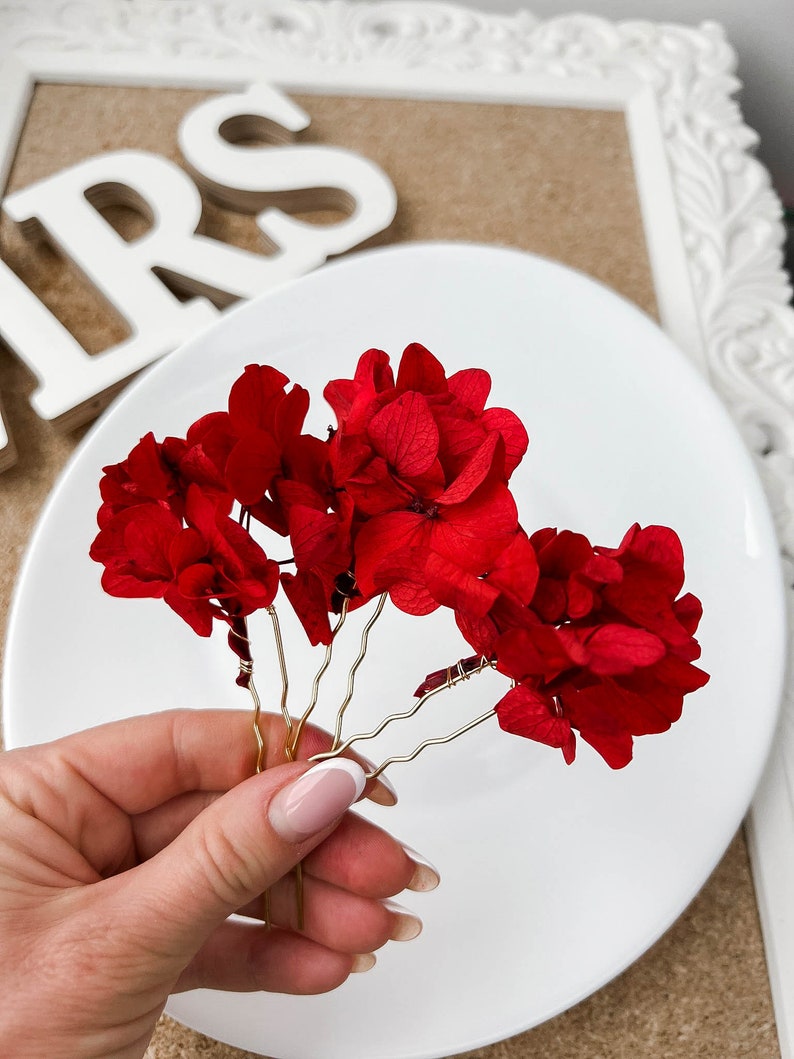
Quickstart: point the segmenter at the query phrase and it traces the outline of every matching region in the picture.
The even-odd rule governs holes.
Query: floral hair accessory
[[[371,610],[337,715],[331,749],[314,760],[342,753],[395,721],[410,717],[432,696],[487,668],[505,675],[508,687],[500,701],[450,735],[424,741],[410,755],[385,760],[368,774],[373,778],[396,760],[410,760],[431,743],[446,742],[495,715],[502,730],[560,749],[568,764],[575,758],[577,733],[615,769],[629,764],[635,736],[663,732],[681,716],[684,695],[704,685],[709,676],[693,664],[701,652],[695,634],[702,613],[698,599],[683,593],[684,559],[680,540],[669,527],[632,525],[617,547],[595,546],[580,533],[548,527],[526,534],[509,484],[528,447],[528,432],[515,412],[487,405],[491,383],[486,371],[473,367],[450,375],[425,347],[414,342],[404,350],[395,376],[387,353],[373,348],[361,355],[352,378],[331,380],[323,393],[337,420],[324,439],[303,432],[310,394],[271,366],[249,365],[230,391],[227,409],[205,415],[189,428],[185,438],[144,436],[123,462],[103,469],[98,532],[89,554],[103,565],[102,587],[113,596],[161,598],[200,635],[209,636],[217,620],[227,626],[229,644],[239,659],[238,683],[253,695],[258,772],[265,759],[246,618],[264,608],[271,618],[281,674],[286,759],[294,760],[304,726],[316,706],[321,678],[331,664],[333,647],[349,612],[368,605]],[[449,610],[473,654],[424,677],[409,708],[382,719],[371,730],[342,739],[343,722],[372,629],[387,602],[417,618],[441,608]],[[287,705],[288,673],[276,607],[280,592],[293,608],[311,644],[325,649],[303,713],[293,719]],[[284,556],[267,557],[251,529],[257,522],[285,538]]]

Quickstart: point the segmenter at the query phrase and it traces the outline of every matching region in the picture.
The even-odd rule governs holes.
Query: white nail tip
[[[356,762],[346,758],[324,760],[311,768],[310,774],[315,775],[320,772],[329,771],[345,772],[354,780],[356,793],[352,801],[356,800],[362,793],[366,784],[366,776],[360,765]]]

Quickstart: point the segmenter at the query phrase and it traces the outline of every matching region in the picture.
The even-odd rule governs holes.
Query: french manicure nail
[[[409,910],[391,900],[387,900],[383,902],[385,909],[391,912],[394,918],[390,940],[397,941],[411,941],[421,933],[423,926],[421,919]]]
[[[369,800],[384,806],[392,806],[398,803],[397,791],[385,774],[380,774],[376,780],[368,796]],[[370,769],[375,768],[374,763]]]
[[[403,846],[404,851],[409,859],[415,865],[413,874],[406,888],[416,892],[427,892],[435,889],[440,884],[440,874],[433,864],[411,847]]]
[[[354,955],[351,973],[360,973],[368,971],[375,965],[376,961],[375,955],[371,953]]]
[[[275,795],[270,804],[269,811],[270,822],[276,832],[288,842],[299,842],[319,832],[339,817],[361,794],[367,781],[364,772],[357,763],[349,759],[339,758],[319,763]]]

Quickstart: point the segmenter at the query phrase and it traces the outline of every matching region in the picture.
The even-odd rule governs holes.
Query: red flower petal
[[[597,601],[596,596],[592,588],[577,577],[576,572],[568,579],[566,605],[567,617],[572,620],[584,619],[590,614]]]
[[[686,594],[673,603],[673,612],[687,635],[693,636],[698,627],[703,611],[701,602],[693,594]]]
[[[505,444],[505,470],[508,478],[519,464],[527,450],[529,443],[529,438],[526,430],[520,419],[514,413],[507,409],[495,407],[486,409],[482,415],[481,422],[485,430],[496,431],[503,437]]]
[[[477,415],[482,413],[491,388],[491,378],[487,371],[478,368],[460,370],[449,377],[448,384],[450,392],[468,409]]]
[[[405,349],[402,355],[396,382],[397,392],[416,391],[426,395],[447,393],[448,386],[444,368],[435,356],[419,343],[411,343]]]
[[[619,582],[623,576],[623,568],[619,562],[602,555],[595,554],[582,566],[582,572],[585,577],[604,584]]]
[[[494,620],[487,615],[480,618],[476,618],[461,612],[456,612],[455,617],[457,626],[467,643],[481,656],[491,657],[499,632]]]
[[[242,438],[230,452],[226,465],[225,472],[229,489],[243,506],[250,506],[259,502],[270,487],[274,478],[281,471],[281,449],[272,436],[264,433],[259,433]]]
[[[445,468],[454,474],[464,467],[466,461],[481,444],[487,435],[478,418],[461,415],[459,406],[454,404],[449,406],[433,406],[433,413],[439,428],[439,456]]]
[[[488,583],[513,597],[518,602],[526,606],[532,600],[538,581],[539,571],[535,551],[523,530],[519,530],[506,548],[497,558],[488,575]]]
[[[206,600],[194,600],[183,596],[176,586],[169,586],[163,598],[170,608],[189,625],[200,636],[209,637],[212,631],[213,616],[221,617],[221,612]]]
[[[428,520],[431,529],[430,546],[437,552],[475,574],[485,573],[503,549],[512,541],[517,529],[517,512],[514,498],[506,486],[498,482],[484,484],[463,503],[439,508],[437,518]]]
[[[225,469],[229,454],[237,441],[237,436],[232,430],[230,418],[226,412],[216,412],[204,416],[189,428],[186,441],[181,449],[178,460],[179,473],[184,482],[191,482],[197,484],[206,490],[210,488],[227,492]],[[166,439],[165,445],[171,442],[171,447],[175,448],[174,439]]]
[[[147,497],[167,500],[173,476],[163,465],[160,456],[160,449],[155,440],[153,433],[149,431],[130,452],[127,462],[127,468],[130,478]]]
[[[572,660],[556,629],[549,626],[539,624],[529,629],[510,629],[500,635],[494,646],[498,671],[516,680],[540,678],[548,682],[572,666]]]
[[[571,764],[575,757],[575,735],[568,720],[556,712],[552,700],[527,686],[520,684],[508,692],[496,705],[496,713],[501,728],[507,732],[525,737],[552,747],[562,749],[566,763]]]
[[[170,568],[177,573],[185,568],[198,562],[207,556],[207,543],[198,531],[189,527],[180,531],[171,541],[168,553]]]
[[[435,600],[443,606],[469,614],[477,619],[485,616],[498,596],[498,591],[482,579],[475,577],[455,564],[431,551],[425,559],[423,574],[424,583]]]
[[[111,596],[125,598],[163,598],[169,583],[161,579],[144,581],[134,574],[126,573],[123,568],[109,567],[102,572],[101,582],[103,590]]]
[[[325,387],[324,396],[336,414],[339,425],[345,432],[355,434],[365,429],[375,410],[380,407],[379,394],[394,388],[394,380],[388,356],[383,350],[371,349],[364,353],[359,360],[353,380],[334,380]]]
[[[415,616],[423,616],[436,610],[439,606],[438,602],[423,584],[412,581],[401,581],[391,586],[389,590],[389,596],[392,602],[397,608],[405,613]]]
[[[277,405],[284,396],[284,389],[289,381],[288,377],[271,366],[251,364],[246,366],[243,374],[233,385],[230,392],[228,406],[231,419],[235,429],[240,432],[252,429],[272,429]]]
[[[310,398],[308,391],[296,383],[277,405],[274,420],[274,436],[282,445],[290,439],[299,435],[309,408]]]
[[[412,492],[390,473],[386,461],[383,457],[377,456],[364,467],[347,479],[346,488],[355,503],[358,512],[367,516],[373,516],[392,511],[403,509],[409,505],[412,499]]]
[[[367,351],[359,358],[354,377],[356,383],[360,385],[368,385],[377,393],[393,388],[395,384],[389,356],[382,350],[374,348]]]
[[[617,721],[600,712],[590,719],[579,718],[579,711],[581,707],[579,700],[580,696],[576,696],[577,710],[576,718],[572,717],[572,722],[579,731],[582,738],[594,748],[611,768],[618,769],[625,767],[631,761],[633,754],[633,741],[631,733]],[[594,696],[603,689],[585,689],[588,694],[592,692]],[[570,700],[566,700],[565,708],[569,710]]]
[[[335,515],[301,505],[294,505],[289,512],[289,533],[297,568],[309,567],[325,561],[336,548],[338,521]]]
[[[336,415],[338,421],[341,425],[348,417],[359,389],[353,379],[333,380],[326,384],[323,393],[325,399]]]
[[[166,513],[162,508],[146,505],[147,517],[128,519],[123,532],[124,547],[126,554],[126,560],[138,573],[142,580],[161,579],[170,580],[172,572],[169,556],[170,545],[174,538],[173,521],[162,517]],[[143,507],[130,510],[143,511]]]
[[[634,682],[630,678],[606,679],[600,683],[589,686],[570,694],[563,693],[565,709],[573,725],[581,731],[583,737],[590,741],[590,732],[615,732],[621,729],[629,735],[659,734],[669,729],[672,722],[680,717],[682,694],[674,695],[672,709],[664,709],[664,700],[657,696],[652,681]]]
[[[425,398],[422,394],[411,391],[403,394],[376,414],[368,427],[368,434],[378,453],[385,458],[399,476],[404,478],[420,475],[431,467],[436,458],[439,438],[438,429]]]
[[[328,614],[328,606],[322,582],[311,571],[300,571],[295,575],[286,572],[281,574],[281,584],[312,645],[327,644],[331,642],[331,630]]]
[[[531,600],[532,609],[545,623],[556,624],[565,620],[567,613],[567,603],[568,597],[564,583],[552,578],[541,578],[538,582],[535,592]]]
[[[217,574],[213,566],[207,562],[191,564],[179,573],[176,584],[180,594],[188,599],[206,599],[217,598],[219,594],[217,584]]]
[[[430,531],[430,521],[420,514],[400,511],[387,513],[376,517],[365,523],[355,539],[355,575],[358,586],[365,596],[372,596],[378,589],[375,579],[378,568],[395,554],[416,547],[426,549]]]
[[[625,568],[629,563],[632,575],[651,583],[650,592],[654,594],[665,590],[672,600],[678,593],[684,582],[684,562],[683,549],[678,535],[671,528],[653,525],[643,528],[635,523],[627,532],[618,549],[596,548],[597,552],[620,560]]]
[[[461,503],[469,498],[474,491],[485,481],[493,466],[497,455],[501,457],[503,450],[496,451],[500,441],[500,437],[496,432],[486,436],[482,443],[471,456],[462,470],[448,488],[436,498],[438,503],[448,505]]]
[[[571,639],[578,641],[586,653],[586,664],[593,673],[600,675],[614,675],[631,673],[634,669],[650,666],[662,659],[667,651],[663,641],[653,634],[643,629],[616,623],[607,623],[596,627],[594,631],[587,628],[563,628],[557,631],[567,648]]]

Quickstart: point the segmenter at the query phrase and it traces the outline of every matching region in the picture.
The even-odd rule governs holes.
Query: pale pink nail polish
[[[366,781],[365,773],[357,763],[348,759],[340,758],[319,763],[277,794],[270,803],[269,814],[270,821],[275,831],[288,842],[299,842],[321,831],[340,816],[362,794]]]
[[[407,941],[415,939],[421,932],[423,925],[421,919],[408,909],[391,900],[386,900],[381,903],[392,915],[393,919],[390,940],[397,941]]]
[[[440,884],[440,874],[437,868],[428,860],[411,847],[403,844],[403,850],[414,865],[414,872],[406,888],[418,892],[426,892],[434,889]]]
[[[398,795],[396,790],[390,780],[382,772],[378,777],[374,783],[370,792],[367,797],[372,802],[385,806],[392,806],[398,803]],[[361,759],[366,769],[370,772],[374,771],[376,767],[375,763],[362,755]]]

